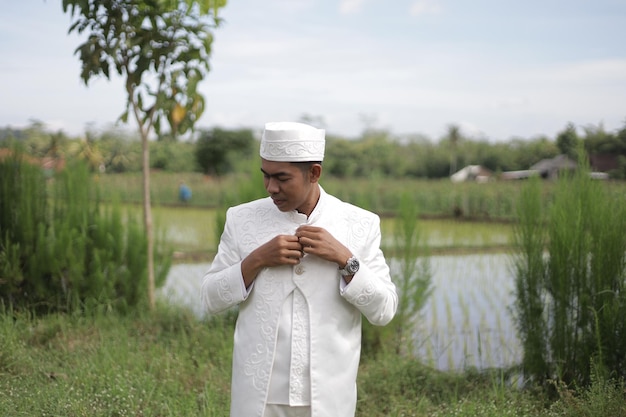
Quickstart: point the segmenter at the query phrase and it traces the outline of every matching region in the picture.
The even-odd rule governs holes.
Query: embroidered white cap
[[[272,122],[266,124],[261,140],[260,151],[260,156],[264,159],[269,161],[284,162],[294,162],[323,161],[325,149],[325,130],[316,128],[306,124],[294,122]]]

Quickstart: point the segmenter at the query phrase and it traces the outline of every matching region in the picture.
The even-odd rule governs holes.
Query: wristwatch
[[[346,265],[344,268],[340,268],[339,271],[342,276],[347,276],[354,275],[359,269],[360,264],[358,260],[355,256],[351,256],[347,261]]]

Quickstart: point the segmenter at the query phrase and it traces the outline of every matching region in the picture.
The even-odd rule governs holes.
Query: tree
[[[211,130],[202,132],[197,140],[195,152],[196,160],[201,169],[204,174],[220,176],[232,170],[232,160],[231,155],[236,154],[240,157],[243,157],[252,155],[254,146],[254,138],[252,130],[248,129],[233,130],[231,131],[219,128],[215,128]]]
[[[155,305],[154,265],[153,250],[154,245],[150,199],[149,160],[149,138],[152,133],[160,134],[162,122],[167,122],[173,135],[183,134],[192,129],[204,110],[204,100],[197,90],[198,84],[209,70],[209,58],[213,38],[210,31],[221,23],[217,16],[218,9],[226,4],[226,0],[63,0],[63,11],[71,13],[74,20],[68,32],[88,33],[88,39],[75,50],[82,62],[81,78],[87,84],[91,79],[103,76],[108,79],[113,71],[124,78],[127,95],[126,111],[119,118],[126,123],[130,113],[138,126],[142,142],[143,195],[144,226],[147,239],[148,298],[151,308]]]
[[[460,131],[460,127],[455,124],[450,124],[447,128],[448,132],[447,137],[450,143],[450,147],[451,151],[450,156],[450,175],[454,174],[457,170],[457,160],[458,156],[457,154],[459,142],[461,141],[462,137]]]
[[[556,144],[561,153],[575,160],[578,159],[577,155],[577,151],[579,144],[580,140],[576,131],[575,124],[569,123],[563,131],[558,133],[556,140]]]
[[[104,163],[104,158],[103,153],[100,148],[101,143],[98,139],[95,131],[91,129],[87,129],[84,136],[77,141],[73,142],[69,147],[70,155],[75,159],[83,160],[90,169],[91,172],[98,172]]]

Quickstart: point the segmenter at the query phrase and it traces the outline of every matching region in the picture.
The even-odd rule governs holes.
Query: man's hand
[[[351,251],[347,248],[326,230],[319,227],[309,226],[305,225],[300,227],[296,231],[296,237],[298,238],[304,253],[315,255],[328,261],[336,263],[339,268],[343,268],[348,260],[352,255]]]
[[[249,287],[256,277],[259,271],[263,268],[284,265],[296,265],[304,255],[302,250],[302,246],[297,236],[289,235],[278,235],[253,251],[243,260],[241,265],[242,273],[246,287]]]

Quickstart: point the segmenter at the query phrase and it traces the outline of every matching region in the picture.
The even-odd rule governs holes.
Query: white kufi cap
[[[260,150],[260,156],[264,159],[269,161],[284,162],[294,162],[323,161],[325,148],[325,129],[318,129],[306,124],[293,122],[272,122],[266,124],[261,141]]]

